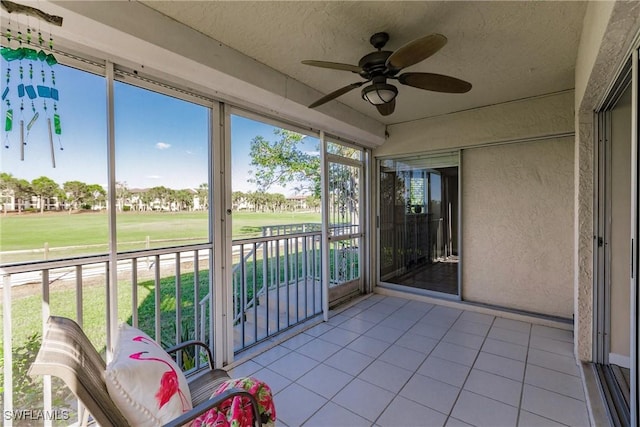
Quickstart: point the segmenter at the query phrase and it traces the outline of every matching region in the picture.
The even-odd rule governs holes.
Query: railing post
[[[47,321],[50,315],[50,269],[42,269],[42,281],[41,285],[42,297],[42,337],[44,337]],[[43,399],[44,411],[51,413],[52,407],[52,383],[50,374],[43,377]],[[43,424],[47,427],[52,425],[51,419],[45,419]]]
[[[146,236],[145,243],[145,249],[149,249],[150,247],[150,237],[148,236]],[[150,269],[150,263],[148,255],[146,258],[147,269]]]
[[[3,353],[4,394],[3,396],[4,400],[3,415],[7,413],[11,414],[13,409],[13,375],[12,344],[13,340],[12,333],[12,317],[11,294],[11,275],[5,274],[2,276],[3,280]],[[6,426],[12,426],[12,419],[5,420]]]

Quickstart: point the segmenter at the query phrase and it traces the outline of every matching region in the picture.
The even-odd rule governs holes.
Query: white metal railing
[[[0,267],[3,304],[1,309],[3,326],[1,368],[3,392],[0,396],[3,416],[18,411],[40,410],[48,414],[62,414],[77,419],[82,414],[68,408],[77,406],[69,401],[72,397],[57,378],[32,379],[26,377],[26,372],[40,345],[40,339],[47,317],[52,314],[74,318],[83,328],[98,350],[104,355],[109,344],[109,305],[108,286],[115,286],[118,294],[118,321],[126,321],[140,328],[167,347],[191,338],[203,341],[213,349],[214,328],[211,320],[213,245],[206,243],[158,249],[148,249],[117,254],[117,264],[112,266],[109,255],[103,254],[55,260],[10,264]],[[233,241],[233,284],[235,351],[240,351],[322,312],[321,271],[321,235],[319,231],[280,235],[284,228],[271,236]],[[111,284],[112,267],[117,269],[117,284]],[[194,363],[200,363],[200,355],[194,355]],[[11,425],[12,421],[3,419],[4,425]],[[51,425],[50,420],[45,420],[43,425]]]
[[[235,328],[234,350],[238,352],[288,328],[322,313],[321,268],[321,232],[315,231],[280,235],[276,232],[276,237],[261,237],[237,240],[233,241],[234,264],[232,282],[234,298],[234,322]]]
[[[4,425],[11,425],[13,417],[38,415],[38,420],[25,420],[51,425],[52,417],[40,417],[40,414],[57,415],[79,419],[79,412],[71,409],[68,392],[57,379],[46,377],[41,380],[28,378],[26,372],[37,352],[46,319],[53,314],[74,318],[85,330],[97,349],[104,355],[109,344],[109,332],[108,290],[111,266],[108,255],[96,255],[61,260],[5,265],[1,268],[3,301],[2,310],[3,335],[2,372],[3,379],[2,412]],[[199,301],[210,291],[209,278],[212,256],[212,244],[199,244],[186,246],[121,253],[117,255],[117,290],[119,297],[118,321],[126,321],[140,328],[167,347],[189,339],[198,339],[212,346],[214,331],[202,319],[209,319],[209,313],[197,309]],[[193,354],[193,364],[197,367],[201,362],[200,354]],[[64,419],[64,423],[72,423],[73,419]],[[15,277],[20,286],[12,282]]]
[[[41,247],[0,252],[0,259],[3,264],[9,264],[46,260],[50,260],[54,255],[57,259],[74,257],[74,252],[81,251],[83,256],[91,253],[98,254],[109,250],[109,243],[105,243],[85,245],[57,246],[51,246],[47,241]],[[161,246],[174,246],[200,242],[204,239],[191,237],[164,239],[152,239],[147,235],[144,241],[128,241],[119,243],[119,250],[123,251],[123,248],[131,248],[142,247],[145,249]]]
[[[322,227],[320,223],[298,223],[294,224],[290,224],[272,225],[262,227],[262,237],[273,236],[279,236],[300,233],[315,232],[320,233]]]

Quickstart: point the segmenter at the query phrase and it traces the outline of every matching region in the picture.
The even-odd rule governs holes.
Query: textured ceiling
[[[573,1],[463,2],[338,1],[318,2],[308,1],[292,2],[261,1],[253,2],[227,1],[192,2],[178,1],[143,1],[146,5],[224,44],[325,94],[361,79],[357,74],[302,65],[300,60],[309,59],[357,64],[360,57],[374,50],[368,39],[374,32],[385,31],[391,36],[385,50],[394,50],[413,39],[432,33],[442,33],[449,41],[437,54],[403,71],[439,73],[450,75],[473,83],[473,89],[465,94],[442,94],[404,86],[392,81],[399,89],[396,111],[391,116],[381,117],[373,106],[362,100],[358,88],[336,100],[386,124],[397,123],[574,88],[574,67],[586,3]],[[331,102],[318,108],[331,108]]]

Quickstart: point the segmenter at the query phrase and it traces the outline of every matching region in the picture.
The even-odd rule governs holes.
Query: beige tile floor
[[[529,427],[590,426],[579,369],[573,356],[573,337],[570,331],[395,297],[374,295],[321,323],[277,345],[233,369],[232,376],[252,375],[267,382],[273,390],[279,426],[446,426]]]

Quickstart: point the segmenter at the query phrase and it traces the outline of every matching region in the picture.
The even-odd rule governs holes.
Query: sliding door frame
[[[452,300],[462,301],[462,277],[463,259],[462,236],[462,215],[463,211],[462,190],[462,149],[448,150],[429,153],[420,153],[402,156],[391,156],[377,157],[375,164],[375,194],[376,208],[375,227],[376,235],[374,251],[377,256],[374,275],[376,279],[376,286],[403,291],[409,291],[412,293]],[[382,259],[381,231],[380,227],[381,223],[380,217],[381,213],[381,199],[380,195],[381,187],[380,179],[382,167],[382,163],[386,160],[394,160],[399,161],[413,159],[420,157],[431,157],[435,158],[448,155],[455,155],[456,159],[455,164],[445,162],[440,165],[434,167],[434,169],[448,167],[456,167],[458,179],[457,188],[457,227],[456,225],[457,236],[456,240],[458,256],[457,279],[457,295],[406,286],[383,281],[380,270],[381,266],[380,259]]]

